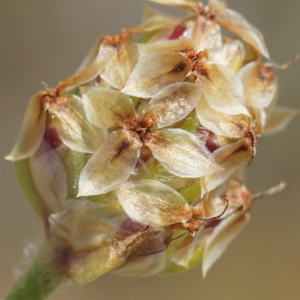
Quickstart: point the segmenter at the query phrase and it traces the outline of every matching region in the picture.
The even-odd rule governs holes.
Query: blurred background
[[[0,298],[4,296],[10,289],[18,272],[23,269],[31,250],[43,238],[42,225],[27,203],[15,176],[13,164],[2,159],[10,151],[15,140],[29,99],[37,91],[42,89],[41,80],[54,87],[59,81],[74,72],[97,37],[104,34],[116,34],[123,28],[136,26],[140,21],[144,0],[87,0],[83,1],[75,0],[28,0],[24,1],[8,0],[0,0],[0,89],[1,93],[0,112],[1,147],[0,214]],[[300,166],[300,117],[298,116],[285,131],[279,134],[262,138],[259,145],[257,158],[254,164],[247,168],[247,184],[253,193],[269,188],[283,180],[289,183],[290,189],[272,197],[265,197],[256,203],[252,211],[252,220],[219,261],[214,265],[207,278],[203,280],[200,266],[188,272],[174,276],[144,278],[124,277],[108,274],[89,284],[79,287],[70,284],[49,298],[55,300],[70,299],[74,300],[119,299],[129,300],[198,299],[246,300],[251,299],[299,299],[300,289],[300,198],[300,184],[299,180]],[[248,20],[262,31],[273,61],[283,64],[300,51],[300,1],[290,0],[227,0],[229,7],[242,13]],[[300,81],[300,60],[287,70],[278,72],[280,83],[279,105],[299,109]],[[159,8],[157,4],[147,3],[153,7]],[[174,13],[174,9],[165,11]]]

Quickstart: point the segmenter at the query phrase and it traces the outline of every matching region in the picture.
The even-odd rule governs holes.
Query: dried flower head
[[[297,111],[275,106],[278,86],[275,70],[276,65],[268,61],[269,55],[261,33],[242,16],[216,0],[209,0],[206,6],[195,0],[151,0],[157,3],[185,8],[189,11],[187,17],[179,19],[148,9],[143,24],[126,30],[118,35],[100,37],[77,72],[59,83],[56,88],[46,87],[30,100],[19,137],[7,159],[15,161],[21,182],[31,204],[45,224],[46,238],[51,247],[54,259],[65,275],[78,284],[86,283],[109,271],[122,274],[143,275],[164,274],[182,271],[202,262],[204,276],[248,221],[251,207],[254,199],[244,182],[244,167],[254,162],[260,136],[283,129]],[[236,35],[229,37],[222,35],[222,26]],[[271,194],[286,186],[282,184],[263,194]]]

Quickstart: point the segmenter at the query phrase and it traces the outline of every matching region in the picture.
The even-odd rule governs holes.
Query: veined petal
[[[108,46],[112,47],[114,51],[111,54],[104,69],[101,74],[101,78],[102,78],[109,84],[113,87],[117,89],[122,89],[125,85],[132,71],[138,60],[138,51],[136,46],[131,41],[120,38],[119,40],[107,42]]]
[[[210,106],[214,109],[223,113],[228,114],[234,115],[239,114],[243,114],[248,115],[248,111],[244,105],[244,91],[243,86],[241,82],[234,72],[229,68],[212,62],[210,61],[198,63],[197,68],[197,72],[205,86],[203,91]]]
[[[106,132],[104,129],[98,128],[91,124],[86,118],[82,101],[80,98],[74,95],[69,96],[61,96],[52,103],[50,103],[48,109],[52,117],[52,121],[54,126],[57,130],[61,139],[64,143],[66,145],[74,151],[90,153],[95,152],[104,139]]]
[[[67,196],[67,176],[64,164],[63,163],[64,153],[64,149],[61,149],[63,146],[59,148],[52,148],[46,141],[42,141],[41,145],[34,155],[29,158],[28,162],[31,174],[31,178],[36,191],[38,192],[42,199],[43,205],[46,211],[47,215],[54,213],[60,210],[63,202]]]
[[[125,127],[129,127],[138,124],[138,119],[131,99],[126,95],[118,91],[111,89],[99,87],[81,87],[80,89],[82,96],[87,117],[90,122],[96,126],[104,128],[109,128],[118,126]]]
[[[164,5],[175,6],[187,9],[194,11],[198,8],[200,4],[199,3],[197,0],[149,0],[149,1],[157,3]]]
[[[230,115],[219,112],[211,108],[206,100],[205,96],[203,94],[196,107],[197,115],[201,124],[205,127],[211,131],[216,134],[233,138],[237,138],[242,137],[248,134],[250,125],[249,117],[245,115]]]
[[[158,181],[152,180],[137,180],[139,181],[128,182],[123,184],[119,187],[116,190],[120,203],[128,216],[139,223],[160,226],[165,226],[181,222],[187,222],[192,216],[192,211],[190,207],[183,197],[178,192],[166,185]]]
[[[267,49],[265,45],[263,37],[260,31],[252,25],[240,14],[232,10],[225,7],[224,3],[214,0],[209,0],[209,5],[211,12],[215,14],[218,22],[227,29],[235,33],[245,40],[248,43],[256,49],[256,50],[267,58],[269,58],[269,54]]]
[[[181,129],[159,129],[146,136],[144,143],[151,150],[153,155],[163,166],[167,171],[177,176],[191,178],[196,178],[222,170],[210,157],[210,153],[205,146],[196,136]]]
[[[299,110],[280,107],[275,107],[269,118],[268,118],[265,126],[263,129],[263,134],[270,134],[275,133],[284,129],[292,119],[293,117],[299,113]]]
[[[262,108],[269,106],[269,105],[274,98],[277,90],[277,82],[275,74],[273,69],[265,66],[260,62],[255,61],[247,64],[239,71],[238,75],[243,84],[245,93],[245,104],[248,106]]]
[[[160,51],[181,52],[183,52],[189,50],[194,50],[195,46],[195,45],[192,39],[178,39],[174,40],[165,40],[152,43],[149,43],[137,44],[137,46],[139,50],[142,54],[144,56],[150,53]]]
[[[182,82],[184,83],[177,83],[168,85],[155,95],[150,101],[144,110],[144,116],[141,123],[146,125],[145,127],[159,128],[168,126],[173,124],[183,119],[193,110],[201,96],[203,88],[203,86],[198,84],[192,83]]]
[[[22,124],[20,132],[13,148],[9,155],[5,157],[8,160],[14,161],[30,157],[32,155],[36,152],[41,142],[45,130],[46,114],[42,98],[47,93],[41,92],[31,98],[28,105]]]
[[[130,176],[134,169],[139,157],[141,145],[142,145],[138,135],[134,132],[126,130],[119,130],[111,133],[94,154],[83,169],[80,175],[79,184],[79,192],[78,196],[84,195],[85,196],[103,194],[113,190]]]
[[[206,240],[203,256],[202,266],[203,276],[205,277],[208,271],[215,262],[223,253],[227,248],[232,240],[236,237],[241,230],[242,230],[249,220],[249,214],[245,214],[244,210],[239,211],[223,219],[221,223],[215,228],[212,234]]]
[[[66,271],[67,275],[77,284],[83,284],[91,281],[103,274],[125,263],[128,258],[131,254],[139,245],[144,243],[147,239],[148,231],[148,227],[144,225],[139,231],[128,236],[111,240],[107,243],[95,250],[87,253],[71,253],[73,252],[66,253],[65,258],[67,260],[66,267],[67,265]]]
[[[204,50],[208,50],[221,47],[222,45],[222,39],[220,26],[214,21],[207,18],[201,15],[199,15],[194,24],[192,30],[191,38],[194,42],[195,41],[197,52],[196,50],[197,53]]]
[[[62,240],[75,252],[91,251],[112,241],[115,237],[119,226],[126,216],[123,211],[122,213],[112,206],[100,204],[100,203],[88,201],[89,200],[84,198],[82,199],[67,199],[65,202],[64,208],[49,217],[50,226],[53,235]],[[114,219],[108,216],[114,214]]]
[[[101,71],[105,66],[107,62],[108,56],[109,55],[106,55],[94,61],[93,62],[82,69],[81,69],[69,77],[65,79],[59,83],[58,88],[60,90],[62,90],[70,86],[79,85],[83,84],[93,79],[99,75]]]
[[[191,69],[192,62],[184,55],[179,53],[161,52],[154,52],[141,59],[137,64],[130,76],[126,85],[122,91],[124,93],[138,97],[147,98],[151,98],[164,87],[172,83],[183,81]]]

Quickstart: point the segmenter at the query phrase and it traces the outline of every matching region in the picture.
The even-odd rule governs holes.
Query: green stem
[[[28,271],[22,276],[4,300],[39,300],[44,299],[60,285],[66,278],[61,267],[58,263],[54,255],[53,250],[53,244],[51,240],[47,240],[41,247],[35,259],[29,267]]]

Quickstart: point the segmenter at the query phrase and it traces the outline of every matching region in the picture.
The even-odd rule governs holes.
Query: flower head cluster
[[[260,32],[243,17],[217,0],[209,0],[207,7],[195,0],[152,0],[153,2],[185,8],[190,12],[186,18],[174,18],[147,8],[143,23],[136,27],[124,30],[120,35],[100,37],[77,72],[59,83],[55,89],[47,87],[30,100],[19,137],[8,159],[16,161],[18,173],[26,194],[34,208],[44,221],[47,237],[53,239],[53,248],[68,277],[80,284],[90,281],[110,270],[123,274],[147,275],[171,273],[187,269],[202,261],[204,275],[248,220],[253,198],[244,185],[243,167],[254,162],[259,136],[282,129],[295,114],[294,110],[275,107],[278,86],[273,64],[268,61],[269,55]],[[221,26],[232,32],[234,37],[222,36]]]

